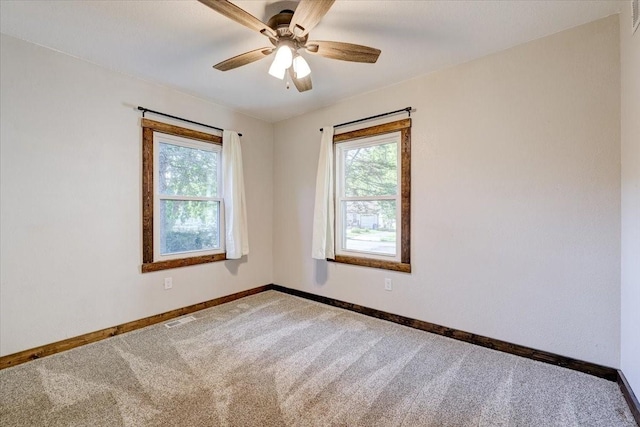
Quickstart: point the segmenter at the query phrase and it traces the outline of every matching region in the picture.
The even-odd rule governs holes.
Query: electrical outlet
[[[167,290],[171,289],[173,285],[171,276],[164,279],[164,289]]]
[[[389,278],[385,278],[385,282],[384,287],[386,291],[392,291],[392,280]]]

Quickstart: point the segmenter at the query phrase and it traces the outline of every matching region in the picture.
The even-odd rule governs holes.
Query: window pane
[[[159,143],[159,169],[158,173],[160,194],[207,197],[213,197],[217,195],[217,152],[208,151],[165,143]]]
[[[219,248],[219,201],[190,201],[160,200],[160,253],[164,255],[181,252],[210,250]]]
[[[384,201],[349,201],[343,202],[342,210],[343,234],[344,238],[343,248],[347,250],[361,251],[396,256],[396,200]]]
[[[344,151],[345,191],[346,197],[393,195],[397,194],[397,143],[390,143],[361,148],[352,148]]]

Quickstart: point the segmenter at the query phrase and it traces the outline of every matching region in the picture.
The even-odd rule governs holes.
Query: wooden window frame
[[[333,139],[334,149],[336,144],[362,138],[366,138],[400,131],[401,188],[401,211],[400,262],[354,256],[336,255],[334,259],[329,261],[369,267],[411,273],[410,250],[411,178],[411,118],[401,120],[334,135]],[[334,207],[335,212],[334,219],[339,214],[340,208],[336,200]],[[336,245],[340,244],[336,241]]]
[[[143,118],[141,122],[142,128],[142,223],[143,261],[141,269],[142,273],[226,260],[226,253],[204,255],[180,258],[161,261],[154,261],[154,132],[166,134],[205,142],[213,144],[222,145],[222,138],[219,136],[163,123]]]

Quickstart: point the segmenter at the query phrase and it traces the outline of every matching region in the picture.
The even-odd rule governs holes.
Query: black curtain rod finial
[[[224,129],[217,127],[190,120],[160,112],[156,111],[140,106],[138,106],[137,109],[142,112],[142,117],[145,117],[145,113],[147,112],[166,117],[201,126],[216,130],[222,132],[224,131]],[[242,136],[242,133],[238,133],[239,136]]]

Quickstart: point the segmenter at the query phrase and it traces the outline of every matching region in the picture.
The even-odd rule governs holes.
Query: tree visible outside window
[[[410,119],[374,127],[335,136],[336,192],[336,261],[404,271],[410,271],[409,259],[410,169]]]
[[[143,118],[143,259],[142,272],[147,272],[222,260],[226,258],[224,251],[224,209],[222,196],[221,161],[222,137],[150,120]]]
[[[399,132],[390,137],[372,138],[340,144],[337,150],[338,156],[336,163],[341,174],[341,179],[337,181],[340,215],[337,216],[340,223],[337,253],[350,252],[360,252],[364,255],[376,255],[398,260],[398,225],[396,219],[399,218],[398,164]]]
[[[222,200],[219,193],[220,169],[220,146],[212,144],[155,133],[154,140],[157,156],[157,179],[156,194],[158,205],[155,218],[158,229],[158,259],[165,259],[195,252],[208,252],[221,251],[220,230],[220,216]]]

